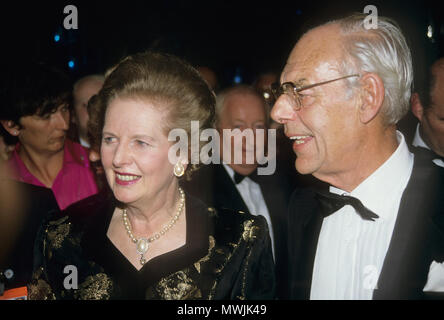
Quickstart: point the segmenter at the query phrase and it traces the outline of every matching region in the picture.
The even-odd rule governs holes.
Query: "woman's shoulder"
[[[70,227],[71,231],[81,231],[99,216],[106,212],[112,206],[114,201],[112,197],[102,193],[98,193],[72,204],[65,209],[50,216],[43,223],[46,233],[56,229],[60,229],[61,226],[66,225]]]
[[[268,225],[265,218],[261,215],[253,215],[247,212],[225,208],[209,208],[209,209],[215,217],[215,228],[216,234],[223,235],[230,235],[234,237],[241,238],[248,242],[264,238],[269,234]]]

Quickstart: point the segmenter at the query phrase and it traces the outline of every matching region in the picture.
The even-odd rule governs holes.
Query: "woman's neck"
[[[166,189],[160,191],[153,195],[142,203],[132,204],[127,205],[126,210],[128,216],[132,227],[133,233],[139,235],[147,235],[159,232],[163,227],[169,223],[173,218],[176,215],[180,200],[180,195],[177,183],[174,183]]]
[[[34,175],[39,181],[47,187],[51,188],[53,184],[55,179],[63,166],[64,154],[64,149],[54,153],[40,153],[22,144],[21,145],[18,154],[20,158],[30,173]]]

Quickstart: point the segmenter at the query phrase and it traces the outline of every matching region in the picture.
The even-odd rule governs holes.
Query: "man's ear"
[[[424,114],[424,108],[420,100],[419,94],[415,92],[415,93],[412,94],[411,99],[411,108],[412,112],[417,119],[421,122]]]
[[[20,127],[12,121],[10,120],[0,120],[0,122],[4,128],[10,135],[14,136],[18,136],[20,132]]]
[[[381,78],[377,74],[371,73],[367,73],[362,76],[360,80],[361,86],[361,105],[359,110],[360,118],[361,122],[365,124],[368,123],[375,118],[378,114],[382,106],[384,100],[385,92],[385,88]]]

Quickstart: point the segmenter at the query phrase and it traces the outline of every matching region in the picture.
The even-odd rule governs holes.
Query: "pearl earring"
[[[175,164],[174,169],[174,174],[176,177],[180,177],[183,176],[183,175],[185,171],[184,165],[179,161]]]

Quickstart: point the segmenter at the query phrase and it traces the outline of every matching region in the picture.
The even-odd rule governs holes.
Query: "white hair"
[[[329,22],[328,24],[338,24],[344,40],[343,44],[345,57],[343,65],[343,71],[347,74],[357,73],[362,74],[368,72],[375,73],[382,79],[385,89],[385,95],[382,110],[383,119],[387,125],[395,124],[408,112],[412,87],[413,75],[412,59],[410,49],[404,36],[397,23],[386,17],[378,17],[377,29],[366,29],[364,22],[367,15],[363,14],[356,14],[345,18]],[[350,79],[351,84],[354,80],[356,84],[356,79]]]

